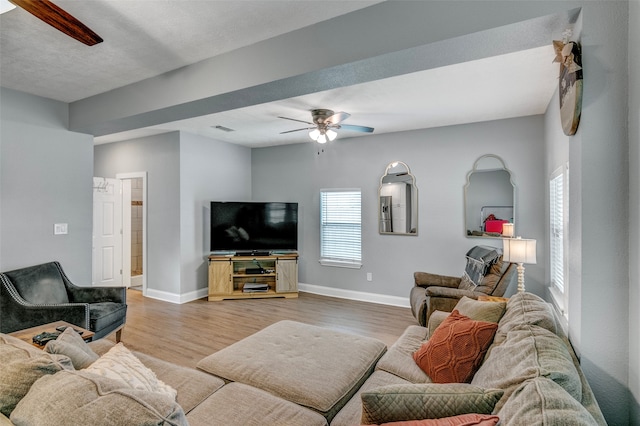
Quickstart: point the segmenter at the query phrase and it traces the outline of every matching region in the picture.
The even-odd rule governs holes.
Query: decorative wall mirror
[[[408,165],[403,162],[397,161],[389,164],[386,168],[385,173],[380,179],[378,211],[379,223],[379,231],[381,234],[402,235],[417,235],[418,228],[417,224],[418,216],[417,211],[418,201],[417,188],[415,184],[415,178],[411,173]]]
[[[515,192],[516,188],[512,178],[512,174],[500,157],[492,154],[486,154],[477,159],[474,163],[473,168],[467,175],[467,180],[464,190],[465,212],[465,228],[467,237],[502,238],[502,227],[504,223],[515,223]]]

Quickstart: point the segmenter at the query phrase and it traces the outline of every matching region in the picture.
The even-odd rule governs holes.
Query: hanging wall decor
[[[583,86],[583,77],[581,53],[580,45],[576,41],[558,40],[554,40],[553,44],[556,55],[554,62],[560,62],[559,89],[560,117],[563,130],[566,135],[570,136],[575,134],[579,124],[581,113],[582,96]]]

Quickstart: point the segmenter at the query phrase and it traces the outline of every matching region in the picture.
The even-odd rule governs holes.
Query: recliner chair
[[[411,290],[410,295],[411,311],[421,326],[427,326],[431,314],[435,311],[451,312],[460,299],[464,296],[475,299],[482,295],[502,297],[510,286],[515,285],[517,280],[516,264],[503,262],[501,250],[486,246],[476,246],[467,252],[467,263],[464,274],[460,277],[447,276],[423,272],[414,272],[414,286]]]
[[[0,332],[9,333],[19,330],[62,320],[94,332],[93,339],[99,339],[116,331],[116,341],[120,341],[121,333],[126,321],[126,287],[79,287],[70,282],[59,262],[55,261],[6,272],[0,274]]]

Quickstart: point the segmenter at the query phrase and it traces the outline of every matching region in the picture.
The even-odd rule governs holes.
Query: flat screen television
[[[210,247],[212,252],[219,251],[245,252],[250,251],[297,251],[298,202],[239,202],[211,201],[210,206]]]

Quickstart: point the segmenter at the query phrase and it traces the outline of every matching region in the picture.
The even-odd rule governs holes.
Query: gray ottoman
[[[229,381],[244,383],[271,393],[284,399],[319,412],[330,422],[333,417],[346,403],[373,371],[377,361],[386,351],[386,345],[380,340],[335,331],[292,321],[281,321],[201,360],[196,367]]]

